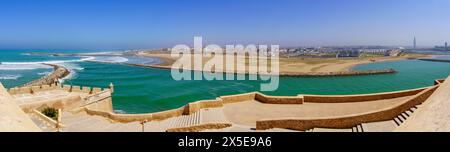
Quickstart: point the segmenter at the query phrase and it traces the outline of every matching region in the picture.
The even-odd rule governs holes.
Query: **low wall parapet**
[[[424,88],[414,89],[408,90],[380,93],[369,94],[349,95],[302,95],[304,100],[304,102],[319,103],[336,103],[355,102],[360,102],[369,101],[380,100],[397,98],[402,97],[415,95],[426,89],[430,88],[431,87],[426,87]]]
[[[364,113],[338,117],[303,119],[290,118],[269,120],[261,120],[256,122],[256,130],[263,130],[275,128],[281,128],[299,130],[303,131],[314,128],[335,128],[339,129],[346,128],[350,128],[362,123],[391,120],[402,113],[402,112],[406,111],[414,106],[423,102],[439,87],[435,86],[429,88],[422,91],[406,102],[398,105],[380,110]]]

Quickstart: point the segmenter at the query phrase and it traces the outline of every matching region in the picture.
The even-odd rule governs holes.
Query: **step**
[[[401,123],[405,122],[406,120],[406,118],[400,114],[400,115],[397,116],[397,119],[398,117],[401,121]]]
[[[391,132],[398,126],[394,120],[391,120],[387,121],[374,122],[368,123],[363,123],[362,126],[364,130],[364,132]]]
[[[400,126],[402,122],[398,117],[395,117],[394,119],[394,123],[395,122],[397,126]]]
[[[401,113],[401,114],[405,119],[405,120],[410,116],[405,112]]]
[[[405,111],[406,114],[408,114],[408,116],[412,116],[413,112],[412,112],[408,110],[409,111]]]
[[[324,128],[315,128],[314,127],[313,132],[352,132],[352,129],[338,129]]]
[[[357,126],[359,128],[359,132],[365,132],[361,124]]]

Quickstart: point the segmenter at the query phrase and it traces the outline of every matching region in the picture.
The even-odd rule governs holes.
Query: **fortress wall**
[[[102,91],[102,88],[94,87],[92,88],[92,92],[90,93],[94,94]]]
[[[113,112],[112,102],[112,98],[110,97],[105,99],[104,99],[100,101],[94,103],[87,106],[85,106],[91,109],[95,109],[103,111],[112,112]]]
[[[442,83],[446,80],[444,79],[438,79],[440,80],[435,80],[434,83],[434,85],[437,85]]]
[[[230,123],[205,123],[207,124],[202,124],[198,125],[185,127],[176,128],[172,128],[165,130],[168,132],[198,132],[203,130],[212,129],[220,129],[230,127],[233,125]]]
[[[255,100],[256,100],[263,103],[274,104],[303,104],[303,97],[299,96],[293,96],[295,97],[287,96],[268,96],[261,93],[256,93],[255,96]]]
[[[215,100],[203,100],[195,102],[190,103],[187,105],[188,109],[188,114],[192,114],[201,110],[201,109],[210,108],[214,108],[221,107],[223,106],[222,99],[218,98]]]
[[[371,94],[351,95],[303,95],[304,102],[323,103],[337,103],[354,102],[358,102],[371,101],[378,100],[389,99],[408,96],[414,95],[428,88],[430,87],[426,88],[422,88],[409,90],[392,92],[380,93]]]
[[[406,96],[416,95],[421,92],[429,89],[433,87],[429,87],[427,88],[423,88],[403,91],[393,92],[374,94],[354,95],[338,96],[325,96],[319,95],[315,96],[311,95],[307,95],[309,101],[300,95],[298,96],[280,96],[268,96],[261,93],[256,92],[240,94],[236,95],[222,96],[214,100],[203,100],[195,102],[190,103],[182,107],[176,109],[159,112],[155,113],[137,114],[116,114],[112,112],[112,105],[110,110],[107,108],[100,108],[92,106],[84,108],[85,111],[92,115],[98,115],[106,117],[119,122],[141,121],[146,120],[150,121],[155,120],[161,120],[173,117],[184,115],[192,114],[202,109],[209,108],[214,108],[221,107],[229,103],[243,102],[251,100],[256,100],[263,103],[274,104],[303,104],[303,102],[308,102],[312,101],[319,102],[337,102],[359,102],[394,98]],[[109,101],[105,103],[112,103]]]
[[[69,85],[64,85],[63,84],[62,89],[69,92],[71,91],[71,86]]]
[[[40,92],[58,89],[64,90],[68,92],[77,92],[90,94],[95,93],[101,92],[103,89],[104,88],[92,87],[94,88],[88,87],[75,86],[67,85],[62,85],[62,87],[58,85],[43,85],[41,86],[21,87],[17,87],[11,88],[7,91],[12,95],[23,94],[27,94],[35,92]]]
[[[255,98],[255,94],[257,93],[253,92],[251,93],[247,93],[235,95],[223,96],[219,97],[221,98],[223,104],[239,102],[251,100],[254,100]]]
[[[362,123],[391,120],[405,111],[420,103],[424,102],[439,86],[435,86],[424,90],[405,103],[376,111],[372,112],[357,114],[346,116],[315,119],[299,119],[291,118],[271,120],[261,120],[256,122],[256,126],[257,130],[264,130],[274,128],[281,128],[299,130],[303,131],[314,128],[350,128]]]
[[[105,117],[110,119],[114,121],[121,122],[126,123],[124,122],[143,121],[143,120],[150,121],[155,121],[167,119],[173,117],[182,116],[185,111],[185,107],[183,107],[176,109],[160,112],[155,113],[139,114],[115,114],[115,113],[98,110],[94,110],[86,107],[82,109],[88,113],[88,114],[93,115],[97,115]]]
[[[70,93],[71,92],[80,92],[81,93],[82,92],[81,88],[82,90],[82,86],[72,86]]]

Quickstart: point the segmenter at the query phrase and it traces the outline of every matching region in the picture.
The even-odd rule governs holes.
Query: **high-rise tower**
[[[416,49],[416,37],[414,36],[413,44],[413,48]]]
[[[447,52],[448,49],[447,42],[445,42],[445,49]]]

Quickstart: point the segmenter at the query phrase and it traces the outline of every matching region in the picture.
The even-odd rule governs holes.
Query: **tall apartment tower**
[[[414,36],[413,44],[413,48],[416,49],[416,37]]]
[[[447,42],[445,42],[445,49],[447,52],[448,49]]]

